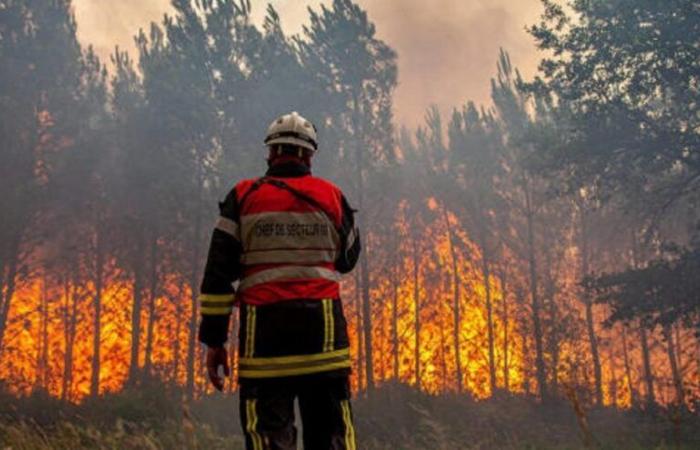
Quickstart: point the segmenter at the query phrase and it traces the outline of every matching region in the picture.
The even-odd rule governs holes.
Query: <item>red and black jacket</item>
[[[264,178],[239,182],[220,205],[220,217],[213,233],[200,296],[202,317],[199,333],[200,341],[210,346],[222,345],[226,339],[230,314],[235,302],[241,305],[239,341],[239,377],[261,377],[284,376],[318,372],[349,367],[348,341],[345,321],[339,296],[339,276],[353,269],[360,254],[360,238],[354,223],[353,212],[339,188],[325,180],[312,176],[306,165],[294,163],[271,166]],[[237,279],[239,283],[235,295],[233,284]]]

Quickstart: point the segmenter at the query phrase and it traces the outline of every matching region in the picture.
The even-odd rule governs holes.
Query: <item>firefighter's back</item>
[[[321,178],[310,175],[286,176],[289,171],[277,170],[278,176],[243,181],[235,187],[239,205],[243,276],[237,294],[242,306],[239,340],[241,352],[239,371],[240,377],[261,378],[296,375],[350,368],[347,329],[339,296],[339,275],[335,268],[335,263],[341,252],[343,204],[341,191],[333,184]]]

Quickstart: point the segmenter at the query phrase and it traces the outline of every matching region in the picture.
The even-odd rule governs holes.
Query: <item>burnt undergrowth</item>
[[[611,408],[574,407],[568,398],[555,399],[543,404],[535,398],[501,392],[486,400],[476,400],[467,395],[429,395],[402,384],[385,384],[370,395],[360,395],[353,401],[359,448],[368,449],[688,449],[700,446],[700,416],[686,409],[660,406],[622,410]],[[242,448],[236,395],[213,394],[188,403],[181,389],[150,381],[113,394],[108,394],[76,404],[64,402],[39,390],[26,397],[17,397],[6,392],[0,394],[0,440],[3,448],[21,449],[130,448],[138,449],[164,448]]]

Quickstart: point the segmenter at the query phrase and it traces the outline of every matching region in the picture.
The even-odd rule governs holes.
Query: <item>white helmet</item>
[[[278,144],[289,144],[298,146],[309,150],[313,153],[317,150],[316,129],[314,125],[295,111],[281,116],[271,123],[268,129],[264,143],[268,146]]]

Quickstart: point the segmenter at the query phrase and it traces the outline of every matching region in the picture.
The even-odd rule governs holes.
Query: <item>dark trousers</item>
[[[253,379],[240,379],[240,414],[247,450],[297,450],[297,432],[294,422],[294,400],[298,399],[303,429],[303,442],[305,450],[356,450],[355,437],[349,400],[350,396],[349,382],[347,373],[330,372],[318,374],[279,378]]]

